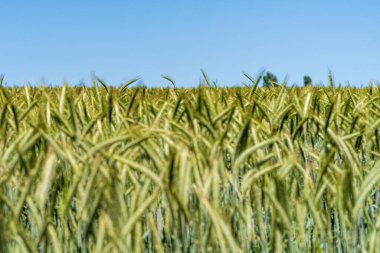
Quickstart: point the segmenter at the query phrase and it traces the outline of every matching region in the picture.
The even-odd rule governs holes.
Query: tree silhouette
[[[310,76],[306,75],[303,77],[304,81],[304,86],[312,85],[312,80]]]
[[[263,79],[264,81],[264,87],[270,87],[272,86],[272,82],[276,82],[277,84],[278,80],[277,77],[273,74],[271,72],[267,72]]]

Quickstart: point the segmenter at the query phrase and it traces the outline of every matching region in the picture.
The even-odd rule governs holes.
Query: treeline
[[[270,72],[266,72],[266,74],[263,79],[263,86],[266,87],[270,87],[275,85],[279,83],[278,82],[277,76]],[[313,85],[312,84],[312,78],[310,76],[306,75],[303,77],[304,85],[305,86]]]

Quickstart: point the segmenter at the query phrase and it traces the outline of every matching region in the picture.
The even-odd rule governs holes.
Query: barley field
[[[231,88],[218,88],[206,85],[191,89],[130,87],[128,83],[119,89],[96,81],[92,87],[21,87],[0,89],[0,252],[235,252],[380,252],[380,139],[380,88],[375,86],[366,88],[320,87],[257,87],[258,80],[252,79],[252,86]]]

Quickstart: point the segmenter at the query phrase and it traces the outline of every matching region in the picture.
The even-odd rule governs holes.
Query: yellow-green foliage
[[[92,88],[78,87],[49,88],[39,87],[1,88],[0,93],[0,252],[346,252],[379,251],[380,206],[380,142],[379,138],[380,118],[380,91],[377,87],[364,89],[342,88],[287,88],[283,87],[261,88],[216,88],[178,89],[116,88],[96,85]]]

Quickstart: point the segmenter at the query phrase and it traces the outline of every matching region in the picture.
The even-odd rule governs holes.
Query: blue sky
[[[355,86],[365,85],[370,81],[380,80],[380,1],[374,1],[244,1],[208,0],[146,1],[142,0],[124,1],[118,0],[100,1],[74,0],[58,1],[36,0],[32,1],[2,0],[0,4],[0,73],[4,74],[8,84],[23,85],[26,80],[37,84],[42,81],[60,85],[64,80],[75,85],[82,80],[89,84],[93,72],[115,86],[136,76],[143,76],[143,82],[149,86],[166,86],[167,82],[161,78],[161,74],[170,75],[181,86],[197,86],[201,76],[200,68],[204,69],[212,80],[217,80],[222,85],[239,85],[245,79],[241,72],[247,72],[255,76],[263,69],[274,72],[281,81],[286,77],[290,83],[302,83],[303,74],[308,74],[317,82],[327,82],[328,69],[332,70],[336,81],[344,84],[348,81]]]

